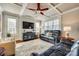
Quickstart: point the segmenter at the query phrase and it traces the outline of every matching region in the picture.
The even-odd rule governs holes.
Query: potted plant
[[[9,33],[7,33],[7,37],[11,37],[11,34]]]

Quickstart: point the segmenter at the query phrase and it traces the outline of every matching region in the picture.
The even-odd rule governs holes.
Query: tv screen
[[[34,23],[28,22],[23,21],[23,29],[33,29],[34,27]]]

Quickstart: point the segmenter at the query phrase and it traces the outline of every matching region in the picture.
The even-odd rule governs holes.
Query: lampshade
[[[63,30],[69,32],[67,31],[71,31],[71,26],[65,26],[63,29]]]

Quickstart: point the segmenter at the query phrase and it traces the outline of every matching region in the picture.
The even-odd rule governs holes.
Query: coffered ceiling
[[[50,9],[52,9],[56,11],[56,10],[60,12],[61,15],[63,13],[69,11],[73,9],[77,9],[78,8],[79,10],[79,3],[41,3],[41,8],[45,8],[48,7],[50,11]],[[26,8],[31,8],[36,9],[37,7],[36,3],[28,3]],[[21,3],[16,3],[16,5],[23,6],[23,4]],[[52,11],[49,12],[54,13]]]
[[[68,11],[68,10],[79,7],[79,3],[66,3],[64,4],[63,4],[58,7],[57,8],[62,12]]]
[[[19,15],[22,16],[22,15],[29,15],[35,17],[35,18],[40,18],[41,17],[42,19],[45,19],[46,17],[51,17],[56,15],[62,15],[79,9],[79,3],[40,3],[40,9],[48,8],[48,10],[42,11],[43,14],[40,14],[41,11],[39,9],[38,12],[36,12],[37,10],[36,11],[37,7],[38,6],[37,3],[0,3],[0,5],[2,8],[3,11],[7,11],[12,13],[14,13]],[[29,10],[30,7],[31,9],[35,9],[35,10]],[[44,15],[43,15],[44,14]]]

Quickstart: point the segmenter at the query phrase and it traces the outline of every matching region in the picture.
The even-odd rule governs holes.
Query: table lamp
[[[69,33],[71,30],[71,26],[64,26],[63,31],[64,29],[65,35],[65,37],[69,37],[70,34]]]

